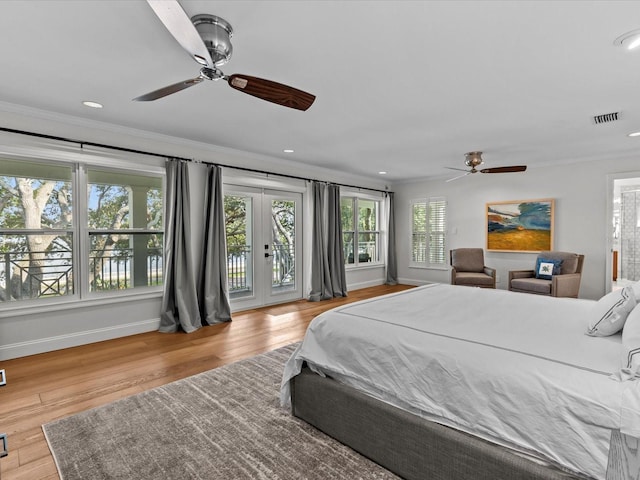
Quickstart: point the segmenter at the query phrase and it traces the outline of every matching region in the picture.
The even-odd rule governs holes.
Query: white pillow
[[[640,308],[634,308],[634,310],[629,314],[622,333],[622,369],[621,373],[623,374],[622,378],[634,378],[640,369]]]
[[[628,315],[634,308],[636,304],[636,299],[632,286],[626,287],[613,291],[599,299],[593,307],[589,315],[589,324],[587,334],[594,336],[610,336],[622,330]]]

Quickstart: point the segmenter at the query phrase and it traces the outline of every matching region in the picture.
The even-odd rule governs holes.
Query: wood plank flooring
[[[0,433],[8,433],[8,456],[0,460],[0,480],[60,480],[41,428],[42,424],[192,375],[301,340],[310,321],[320,313],[339,305],[410,288],[406,285],[390,286],[384,285],[351,291],[348,297],[319,302],[299,301],[235,313],[232,322],[203,328],[191,334],[178,333],[170,334],[153,332],[1,362],[0,368],[6,371],[7,385],[0,388]]]

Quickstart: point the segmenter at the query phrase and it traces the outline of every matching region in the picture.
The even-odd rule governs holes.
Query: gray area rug
[[[206,372],[44,425],[43,430],[63,480],[133,479],[137,480],[192,479],[263,479],[267,480],[318,479],[372,479],[389,480],[398,478],[379,466],[292,416],[279,406],[278,397],[283,367],[293,350],[294,344]]]

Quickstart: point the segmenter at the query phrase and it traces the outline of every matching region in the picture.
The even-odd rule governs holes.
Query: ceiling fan
[[[222,18],[208,14],[200,14],[189,18],[177,0],[147,0],[147,2],[164,25],[185,50],[201,65],[200,73],[197,77],[173,84],[134,98],[135,101],[152,101],[196,85],[206,80],[226,80],[229,86],[239,91],[279,105],[305,111],[311,106],[315,99],[314,95],[277,82],[241,74],[226,75],[217,68],[229,62],[232,52],[231,37],[233,33],[231,25]]]
[[[501,173],[522,172],[526,170],[527,166],[523,165],[519,166],[510,166],[479,169],[475,169],[484,163],[482,157],[481,159],[482,152],[478,151],[465,153],[465,164],[472,169],[467,170],[451,167],[445,167],[449,169],[467,172],[465,174],[446,180],[447,182],[455,180],[474,173]]]

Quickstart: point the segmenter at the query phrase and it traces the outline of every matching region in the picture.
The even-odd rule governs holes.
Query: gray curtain
[[[211,325],[232,320],[228,294],[227,271],[226,240],[224,210],[224,198],[222,190],[222,168],[214,165],[207,165],[207,174],[205,191],[204,230],[203,250],[202,254],[203,262],[198,289],[201,317],[204,324]]]
[[[164,263],[165,279],[159,331],[164,332],[175,332],[181,329],[187,332],[193,332],[201,326],[201,319],[198,306],[195,278],[193,267],[191,247],[190,208],[189,191],[189,177],[186,163],[176,160],[169,160],[166,165],[167,177],[167,189],[166,200],[167,210]]]
[[[394,198],[393,192],[387,192],[385,205],[387,213],[387,242],[386,275],[386,279],[385,283],[389,285],[397,285],[398,281],[397,276],[397,261],[396,250],[395,227]]]
[[[318,301],[340,296],[347,296],[346,278],[342,240],[342,232],[340,212],[340,190],[338,185],[327,185],[320,182],[313,182],[313,219],[311,277],[311,290],[308,301]]]

